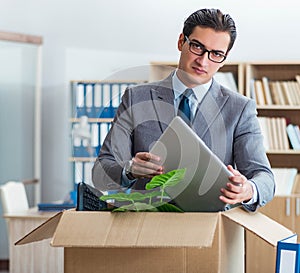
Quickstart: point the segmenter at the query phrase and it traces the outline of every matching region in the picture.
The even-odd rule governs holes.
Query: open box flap
[[[280,224],[263,214],[258,212],[252,213],[248,212],[241,208],[237,208],[222,212],[223,216],[228,218],[233,221],[239,224],[245,228],[258,236],[270,244],[276,247],[277,242],[294,234],[292,231]]]
[[[47,239],[52,238],[63,213],[64,212],[59,212],[36,228],[15,243],[15,245],[21,245],[43,240],[43,239]]]
[[[63,215],[57,228],[52,243],[53,246],[73,247],[199,247],[211,247],[216,230],[217,224],[221,216],[220,213],[175,213],[127,212],[122,213],[100,212],[78,212],[67,211]]]

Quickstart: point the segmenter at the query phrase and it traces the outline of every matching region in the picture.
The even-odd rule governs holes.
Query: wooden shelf
[[[246,96],[250,97],[250,83],[252,79],[259,80],[263,77],[267,77],[271,81],[282,81],[295,80],[295,75],[300,74],[300,61],[298,62],[284,62],[274,63],[276,62],[268,63],[264,62],[262,63],[245,63],[246,85]]]
[[[109,123],[113,121],[113,119],[111,118],[89,118],[88,121],[90,123]],[[70,118],[70,122],[75,123],[80,122],[80,118]]]
[[[292,154],[296,155],[300,155],[300,150],[295,150],[291,149],[289,150],[269,150],[268,149],[267,154],[278,155],[288,155]]]
[[[257,108],[258,114],[258,116],[271,117],[284,117],[287,121],[287,123],[290,123],[300,125],[300,108],[298,107],[285,107],[285,108],[281,106],[271,107]]]
[[[300,74],[300,61],[298,62],[253,62],[245,64],[246,82],[246,95],[250,97],[250,89],[251,81],[256,80],[260,80],[264,77],[266,77],[271,81],[289,81],[291,80],[296,81],[295,76]],[[257,106],[258,116],[267,117],[284,117],[287,121],[287,123],[297,124],[300,125],[300,105],[266,105],[262,106]],[[270,161],[272,167],[286,167],[284,168],[294,167],[300,170],[300,150],[291,150],[280,151],[282,150],[273,150],[267,151],[267,155]]]
[[[71,162],[94,162],[96,159],[96,157],[70,157],[69,160]]]

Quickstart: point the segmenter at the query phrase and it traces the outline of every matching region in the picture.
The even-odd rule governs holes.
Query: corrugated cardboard
[[[291,231],[260,213],[251,214],[239,208],[224,212],[214,213],[151,213],[147,212],[133,213],[89,212],[66,211],[59,213],[55,216],[17,242],[17,245],[42,240],[42,233],[46,234],[45,238],[49,238],[49,230],[53,232],[51,246],[63,246],[65,250],[65,272],[121,272],[136,273],[170,272],[174,273],[193,272],[201,272],[240,273],[245,272],[245,250],[244,227],[259,241],[263,241],[272,251],[272,255],[276,256],[276,246],[278,241],[292,235]],[[270,267],[270,273],[275,271],[275,261]],[[254,261],[259,265],[260,261]]]
[[[260,209],[261,212],[269,217],[274,220],[285,226],[293,231],[298,234],[300,233],[300,175],[297,175],[295,181],[292,194],[285,196],[275,196],[271,202],[270,202],[264,207]]]

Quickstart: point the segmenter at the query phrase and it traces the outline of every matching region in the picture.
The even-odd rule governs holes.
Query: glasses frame
[[[194,54],[198,56],[203,56],[207,51],[208,55],[208,59],[211,61],[215,63],[221,63],[225,61],[227,56],[224,54],[220,53],[216,50],[209,50],[205,48],[205,46],[198,42],[195,42],[191,41],[186,35],[184,36],[189,46],[189,51]],[[210,55],[212,53],[216,53],[216,52],[223,57],[223,60],[219,61],[213,60]],[[195,52],[191,49],[192,45],[202,46],[201,47],[203,48],[203,52],[200,54]]]

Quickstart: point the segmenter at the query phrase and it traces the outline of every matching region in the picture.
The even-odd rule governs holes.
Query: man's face
[[[188,42],[184,40],[184,35],[181,33],[178,42],[178,48],[181,53],[178,68],[178,76],[181,81],[187,86],[191,88],[197,85],[207,83],[213,76],[224,64],[224,62],[220,63],[216,63],[209,60],[207,51],[202,56],[198,56],[191,52],[190,51]],[[196,26],[191,34],[188,38],[192,42],[200,43],[202,45],[208,50],[214,50],[220,52],[225,55],[227,51],[230,41],[230,35],[226,32],[217,32],[210,28],[203,28],[199,26]]]

